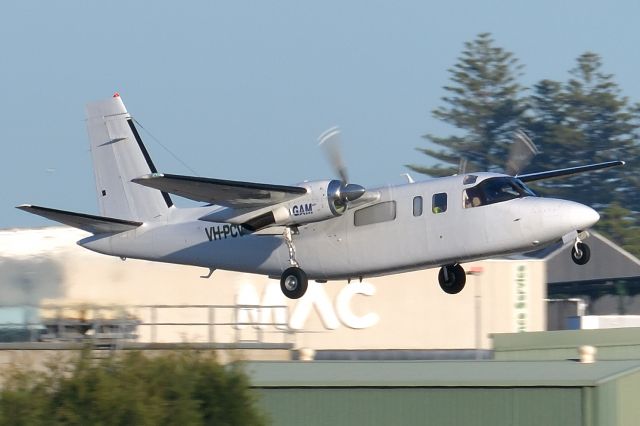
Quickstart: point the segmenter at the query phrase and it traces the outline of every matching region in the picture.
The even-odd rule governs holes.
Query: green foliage
[[[598,223],[596,229],[605,235],[610,239],[635,256],[640,258],[640,221],[632,211],[622,206],[618,202],[614,202],[602,212],[600,221]]]
[[[462,157],[467,160],[467,170],[488,170],[498,165],[503,167],[509,148],[509,144],[526,108],[523,98],[523,88],[516,81],[520,75],[522,67],[512,53],[495,46],[494,41],[489,33],[481,33],[474,41],[465,43],[465,49],[455,65],[450,71],[453,84],[443,88],[449,93],[442,99],[445,105],[433,111],[433,116],[462,131],[460,135],[444,137],[429,135],[424,136],[435,148],[417,148],[421,152],[438,160],[443,164],[433,167],[413,165],[407,166],[416,172],[437,176],[450,175],[457,172]]]
[[[466,171],[504,170],[510,144],[516,129],[523,128],[541,151],[528,168],[519,173],[550,170],[610,160],[626,160],[628,165],[623,169],[616,168],[537,182],[531,187],[541,195],[573,200],[595,207],[602,212],[602,219],[596,229],[632,253],[640,255],[639,219],[635,219],[640,209],[640,168],[637,160],[640,156],[640,103],[632,104],[622,94],[612,75],[604,72],[601,57],[589,51],[578,57],[567,81],[541,80],[530,89],[530,96],[524,97],[524,88],[517,83],[521,68],[513,54],[495,46],[490,34],[484,33],[467,43],[458,61],[450,71],[452,84],[444,87],[448,95],[441,100],[445,104],[432,112],[435,117],[453,126],[459,132],[456,136],[441,137],[427,134],[428,146],[417,150],[440,162],[435,167],[407,166],[415,171],[437,177],[456,173],[462,159],[468,160]]]
[[[0,397],[0,425],[229,425],[263,425],[265,420],[256,407],[255,395],[250,391],[248,380],[238,366],[221,366],[211,354],[188,350],[183,350],[149,358],[140,352],[130,351],[102,360],[92,360],[90,351],[85,351],[71,364],[51,364],[47,371],[42,372],[13,368],[5,378]]]
[[[633,111],[610,74],[604,74],[600,57],[594,53],[588,52],[578,57],[576,67],[570,71],[571,77],[566,83],[544,80],[534,86],[530,102],[531,109],[523,126],[542,151],[534,160],[535,170],[548,170],[595,162],[635,158],[640,153],[634,132],[638,131]],[[543,195],[574,200],[596,207],[605,206],[616,200],[630,202],[636,210],[640,205],[634,195],[640,182],[636,168],[631,164],[624,170],[614,169],[539,182],[534,189]]]
[[[612,169],[553,180],[542,181],[533,186],[534,190],[542,195],[573,200],[598,208],[602,217],[595,229],[634,255],[640,256],[640,224],[634,211],[640,211],[640,200],[636,195],[640,186],[640,171],[635,160],[640,154],[640,148],[637,142],[640,129],[640,107],[630,106],[611,76],[602,72],[602,61],[597,54],[587,52],[579,57],[567,83],[544,80],[535,85],[530,103],[531,108],[525,127],[542,151],[535,159],[533,164],[537,170],[548,170],[595,162],[624,159],[628,165],[623,169]]]

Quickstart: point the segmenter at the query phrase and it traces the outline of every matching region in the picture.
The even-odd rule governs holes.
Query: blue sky
[[[98,212],[84,121],[84,103],[120,93],[131,114],[154,136],[201,176],[283,184],[332,177],[332,172],[316,145],[317,136],[328,127],[339,125],[343,132],[344,152],[352,181],[368,186],[400,182],[404,164],[426,162],[427,158],[415,151],[424,133],[447,134],[451,130],[431,117],[430,111],[441,104],[442,86],[449,82],[448,68],[454,64],[465,43],[481,32],[492,32],[497,44],[513,52],[525,66],[522,81],[526,86],[544,78],[564,80],[576,57],[588,50],[601,54],[606,68],[633,102],[640,102],[640,58],[638,54],[640,1],[539,1],[533,2],[452,0],[445,2],[409,1],[272,1],[137,2],[133,1],[20,1],[0,4],[0,76],[4,101],[0,103],[2,157],[0,171],[0,228],[50,225],[48,221],[14,209],[15,204],[30,203],[89,213]],[[144,132],[141,133],[160,172],[192,174]]]

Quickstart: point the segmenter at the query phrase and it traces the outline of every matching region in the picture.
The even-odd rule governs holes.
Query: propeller
[[[539,154],[539,150],[533,142],[523,130],[519,129],[514,132],[514,139],[511,145],[508,158],[505,169],[505,173],[512,176],[516,176],[527,167],[535,155]]]
[[[536,146],[526,133],[522,129],[517,129],[514,133],[513,140],[510,146],[508,158],[505,167],[505,173],[512,176],[516,176],[528,166],[534,156],[540,153],[540,152]],[[466,156],[461,156],[458,167],[458,174],[464,174],[467,172],[468,160]]]
[[[318,144],[323,150],[330,164],[343,183],[348,182],[348,176],[346,167],[342,157],[341,140],[341,133],[338,127],[332,127],[321,134],[318,139]]]
[[[343,159],[341,145],[340,131],[338,127],[332,127],[321,134],[318,139],[318,143],[325,153],[330,164],[334,170],[335,174],[340,178],[340,185],[334,190],[334,198],[343,205],[339,207],[346,207],[346,203],[357,200],[367,191],[363,186],[357,184],[349,183],[347,169]]]
[[[468,161],[466,157],[461,157],[460,160],[458,168],[458,174],[460,174],[461,175],[466,173],[466,169],[467,167]]]

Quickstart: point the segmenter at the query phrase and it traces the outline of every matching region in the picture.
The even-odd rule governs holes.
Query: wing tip
[[[131,180],[131,182],[135,183],[139,183],[147,181],[155,178],[159,178],[164,177],[164,173],[150,173],[152,174],[148,174],[140,176]]]
[[[23,211],[31,213],[33,213],[34,210],[38,210],[39,208],[40,207],[35,205],[29,204],[21,204],[17,206],[14,207],[16,208]]]

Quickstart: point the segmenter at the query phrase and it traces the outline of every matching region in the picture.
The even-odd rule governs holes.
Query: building
[[[78,247],[75,242],[86,235],[83,231],[64,227],[49,227],[37,229],[0,230],[0,323],[11,323],[0,336],[4,340],[34,334],[33,327],[47,327],[49,338],[60,338],[56,331],[76,323],[75,332],[99,321],[103,329],[92,333],[118,333],[104,321],[112,319],[112,324],[127,324],[128,339],[143,343],[184,342],[231,344],[246,341],[289,344],[296,348],[313,348],[319,358],[440,358],[442,349],[448,351],[447,356],[466,358],[487,357],[491,346],[490,334],[567,328],[567,317],[590,313],[598,313],[614,299],[631,310],[636,300],[628,291],[625,296],[610,295],[612,289],[631,288],[640,280],[640,261],[596,233],[591,237],[592,259],[586,266],[578,267],[571,262],[568,248],[551,248],[526,256],[488,260],[464,265],[470,272],[466,288],[458,295],[444,294],[437,284],[437,269],[426,270],[352,282],[311,283],[307,296],[294,302],[281,295],[278,281],[255,275],[216,271],[209,280],[200,277],[208,272],[198,268],[102,256]],[[18,325],[32,324],[27,332],[17,333]],[[547,282],[553,301],[547,304]],[[598,293],[584,294],[590,288],[599,288]]]
[[[483,424],[552,425],[636,425],[640,410],[634,399],[640,390],[640,340],[637,329],[542,332],[547,328],[547,281],[560,272],[569,273],[570,257],[557,250],[535,256],[488,260],[465,265],[470,274],[466,288],[458,295],[443,294],[437,283],[437,270],[427,270],[354,282],[311,283],[307,296],[294,302],[283,297],[277,281],[259,276],[218,271],[209,279],[199,277],[207,272],[190,267],[108,257],[84,250],[74,243],[86,234],[73,228],[51,228],[0,231],[0,329],[13,331],[21,328],[42,340],[51,335],[70,340],[63,345],[50,341],[33,343],[27,348],[14,343],[0,344],[0,364],[26,352],[72,349],[83,339],[123,331],[103,326],[126,323],[128,336],[118,335],[118,348],[162,350],[173,346],[165,344],[187,342],[202,348],[246,348],[244,359],[266,359],[255,352],[269,350],[286,360],[293,348],[304,357],[370,359],[374,361],[279,361],[246,363],[246,370],[262,404],[276,424]],[[578,345],[597,345],[600,356],[592,365],[576,362]],[[465,357],[466,361],[380,361],[375,358],[440,358]],[[602,264],[594,274],[605,282],[614,276]],[[597,237],[592,242],[594,261],[601,255],[597,240],[610,248],[607,242]],[[494,345],[496,361],[468,360],[490,357]],[[613,247],[610,253],[631,259]]]
[[[591,260],[585,265],[578,266],[571,261],[570,256],[571,246],[562,247],[554,246],[529,254],[525,257],[542,260],[546,266],[547,295],[549,299],[547,329],[552,330],[601,326],[606,327],[607,321],[595,317],[586,323],[575,317],[592,316],[640,314],[640,260],[598,233],[592,232],[587,242],[591,248]],[[621,326],[630,321],[618,318],[612,320]]]
[[[260,402],[276,425],[347,425],[356,424],[379,425],[402,424],[467,425],[570,426],[630,426],[639,424],[640,406],[635,399],[640,391],[640,360],[604,361],[588,364],[566,361],[409,361],[361,362],[354,361],[276,362],[248,363],[247,369],[253,386],[261,396]]]
[[[116,258],[96,254],[79,247],[74,243],[85,235],[82,231],[63,227],[0,231],[0,299],[5,307],[0,309],[0,322],[27,322],[37,324],[54,311],[41,306],[65,306],[66,318],[76,321],[94,308],[117,307],[123,308],[128,319],[138,319],[138,342],[209,342],[228,343],[259,338],[265,343],[282,342],[285,338],[297,348],[313,348],[319,355],[333,351],[414,351],[491,349],[490,333],[544,330],[546,326],[544,262],[537,259],[491,260],[465,265],[476,272],[468,278],[467,287],[458,295],[448,295],[439,288],[436,269],[350,282],[311,283],[307,296],[297,301],[288,300],[281,294],[278,281],[255,275],[216,271],[210,279],[199,278],[207,272],[199,268]],[[16,305],[31,305],[30,311],[16,314]]]

